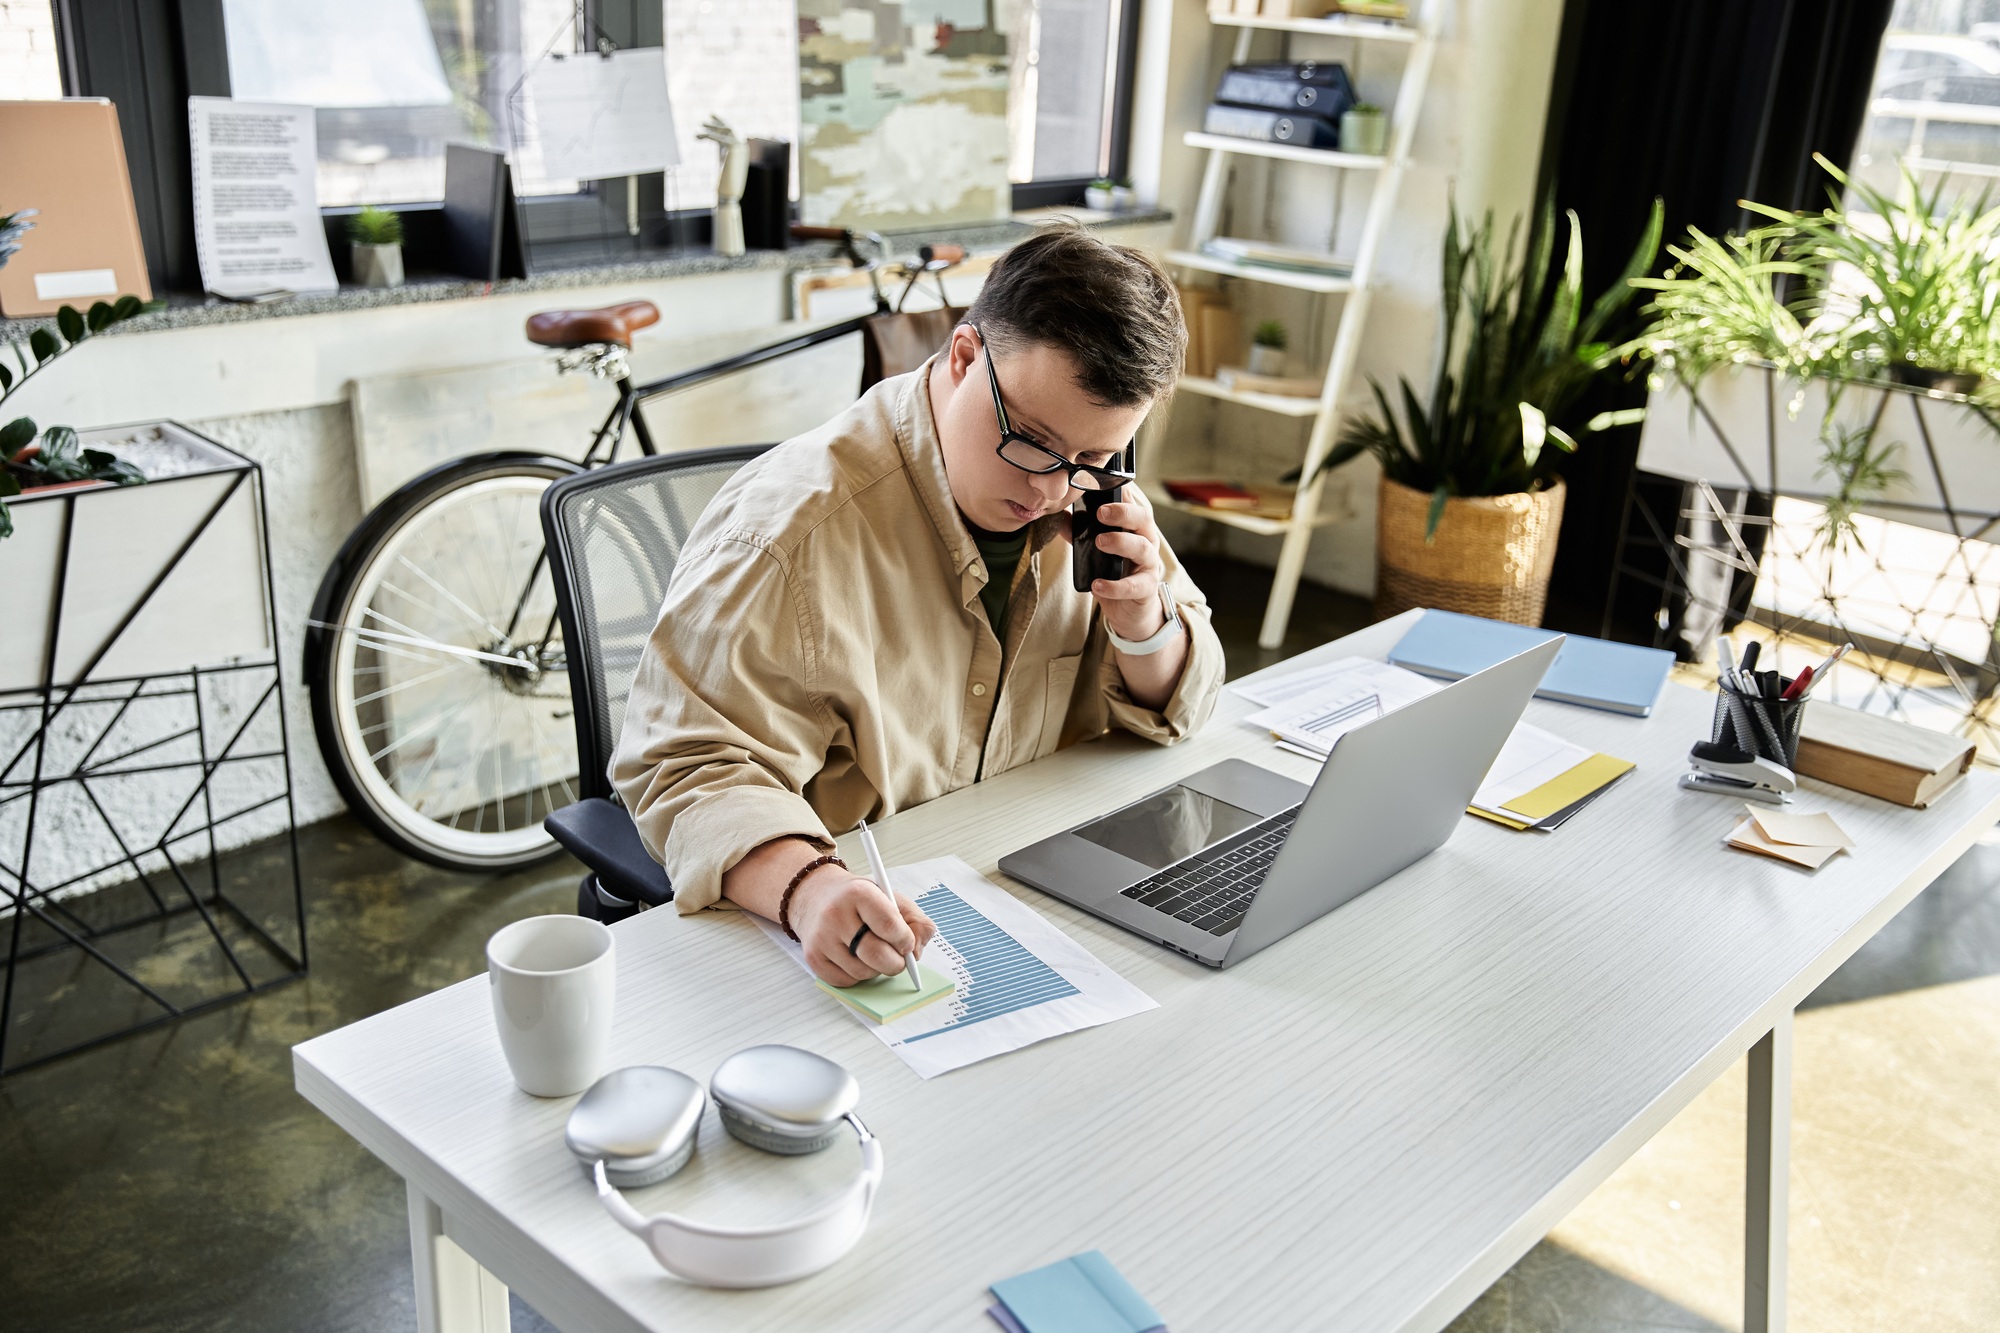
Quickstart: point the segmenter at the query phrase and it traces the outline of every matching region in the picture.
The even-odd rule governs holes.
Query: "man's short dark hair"
[[[1125,407],[1166,398],[1181,372],[1187,336],[1178,294],[1172,281],[1156,262],[1138,249],[1106,243],[1074,223],[1055,224],[1011,249],[996,262],[967,317],[998,350],[1005,353],[1025,344],[1040,343],[1064,352],[1075,366],[1078,385],[1103,405]]]

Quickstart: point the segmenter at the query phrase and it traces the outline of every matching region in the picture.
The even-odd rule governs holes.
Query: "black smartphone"
[[[1084,491],[1080,508],[1072,511],[1073,550],[1073,585],[1077,591],[1089,592],[1098,579],[1114,581],[1124,578],[1129,572],[1129,562],[1124,558],[1098,550],[1095,539],[1103,532],[1123,530],[1110,527],[1098,518],[1098,511],[1106,505],[1120,502],[1124,490],[1122,486],[1115,489]],[[1125,471],[1132,472],[1135,462],[1133,449],[1128,445],[1124,458]]]

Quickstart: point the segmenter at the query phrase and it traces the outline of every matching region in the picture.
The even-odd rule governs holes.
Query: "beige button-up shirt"
[[[1183,676],[1163,712],[1138,706],[1125,689],[1093,598],[1072,588],[1069,544],[1056,538],[1056,516],[1036,520],[1015,577],[1002,644],[979,601],[988,572],[950,494],[927,391],[929,366],[883,381],[834,420],[755,459],[727,482],[690,533],[632,688],[611,775],[649,850],[664,864],[683,914],[717,903],[722,875],[758,845],[788,834],[819,840],[1027,762],[1116,726],[1165,744],[1184,738],[1207,720],[1224,676],[1224,660],[1203,596],[1163,545],[1164,568],[1191,641]]]

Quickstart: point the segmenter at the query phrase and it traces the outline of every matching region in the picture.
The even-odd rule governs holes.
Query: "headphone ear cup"
[[[806,1155],[820,1151],[831,1145],[839,1133],[844,1122],[836,1120],[815,1137],[807,1138],[777,1133],[766,1126],[735,1111],[729,1106],[718,1101],[718,1108],[723,1126],[731,1136],[749,1145],[771,1153],[783,1155]]]

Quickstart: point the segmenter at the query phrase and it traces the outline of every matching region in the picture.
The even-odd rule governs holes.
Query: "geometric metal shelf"
[[[0,1076],[253,995],[307,971],[306,928],[280,664],[274,647],[214,664],[98,677],[100,664],[133,652],[126,631],[173,610],[172,588],[200,582],[202,551],[262,558],[260,615],[267,627],[275,624],[261,474],[253,462],[201,440],[225,463],[148,484],[165,506],[197,500],[170,552],[108,626],[92,626],[63,579],[87,555],[71,539],[88,521],[77,508],[103,493],[84,491],[38,498],[40,520],[60,525],[49,623],[16,628],[44,638],[42,683],[0,697],[0,927],[7,935],[0,967]],[[224,878],[217,830],[282,806],[286,867],[253,855],[254,874]],[[65,616],[87,627],[84,655],[65,659],[80,631],[64,634]],[[68,680],[55,680],[55,662],[72,661]]]

